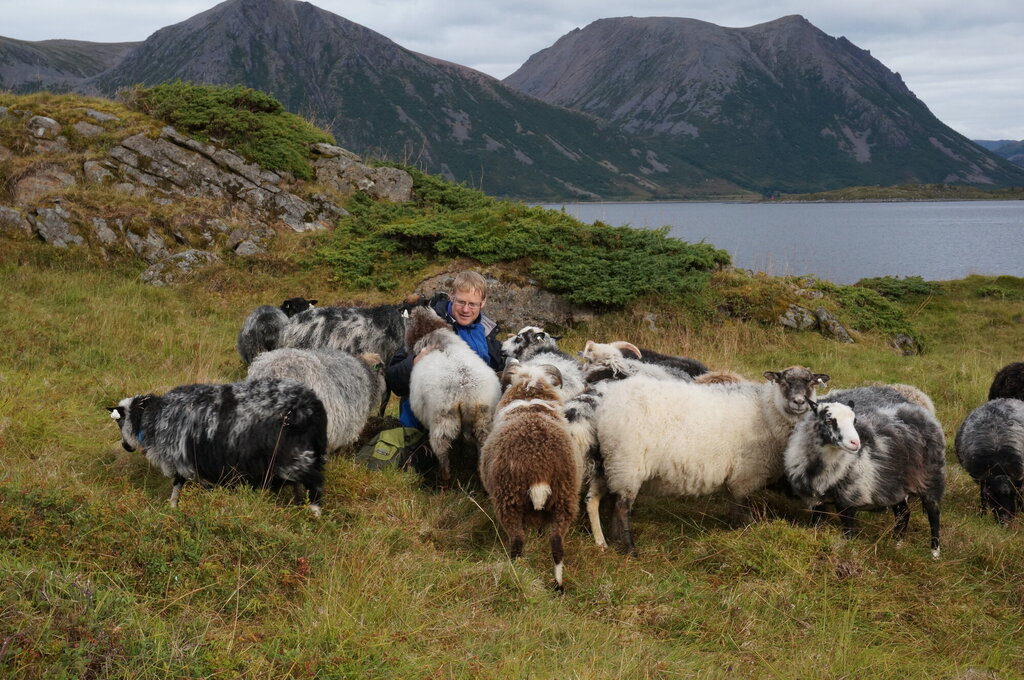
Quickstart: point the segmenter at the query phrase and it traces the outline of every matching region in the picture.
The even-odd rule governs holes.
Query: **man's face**
[[[479,292],[470,290],[454,291],[452,297],[452,314],[459,324],[465,326],[475,321],[479,314],[484,304],[484,300]]]

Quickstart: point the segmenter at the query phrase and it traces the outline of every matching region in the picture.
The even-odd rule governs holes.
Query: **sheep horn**
[[[610,343],[611,346],[621,350],[625,350],[634,354],[638,359],[642,358],[642,353],[636,346],[626,341],[617,341]]]

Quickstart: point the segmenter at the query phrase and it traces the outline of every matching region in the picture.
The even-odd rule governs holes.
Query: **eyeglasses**
[[[453,299],[452,302],[453,306],[457,306],[465,308],[472,310],[477,310],[481,308],[483,302],[472,302],[461,300]]]

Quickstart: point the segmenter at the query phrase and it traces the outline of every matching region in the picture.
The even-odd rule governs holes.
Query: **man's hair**
[[[479,293],[483,301],[487,296],[487,283],[483,276],[476,272],[467,270],[460,273],[456,276],[452,284],[451,289],[453,294],[462,291],[470,291]]]

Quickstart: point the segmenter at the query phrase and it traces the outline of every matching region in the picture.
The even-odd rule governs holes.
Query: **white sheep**
[[[492,428],[481,449],[479,467],[481,480],[493,504],[496,514],[510,541],[509,556],[514,559],[521,555],[527,526],[551,526],[550,543],[557,590],[563,590],[564,537],[578,513],[583,463],[573,445],[562,409],[562,398],[558,388],[561,381],[558,369],[551,365],[535,366],[513,364],[504,371],[502,382],[508,385],[498,405]]]
[[[410,381],[410,405],[415,415],[428,430],[431,448],[439,462],[441,487],[446,489],[450,481],[449,453],[453,441],[461,435],[472,437],[478,445],[484,441],[490,429],[494,410],[501,396],[501,387],[497,374],[452,329],[450,325],[429,308],[416,307],[407,323],[406,345],[411,355],[416,356],[425,348],[431,348],[413,366]]]
[[[796,421],[809,409],[815,395],[815,385],[824,385],[830,377],[796,365],[779,372],[764,372],[769,382],[703,385],[638,376],[606,384],[594,419],[603,462],[606,490],[616,495],[615,524],[628,552],[634,551],[630,513],[641,488],[679,495],[695,496],[726,490],[745,507],[747,495],[775,480],[782,473],[782,455]],[[594,504],[598,504],[603,493],[600,481],[590,483]],[[596,542],[603,534],[599,527],[593,527]]]
[[[377,413],[386,394],[381,359],[377,354],[369,353],[356,357],[345,352],[327,349],[313,350],[289,348],[281,348],[258,355],[250,366],[247,376],[249,380],[260,378],[274,378],[301,383],[311,388],[321,400],[327,412],[328,453],[336,453],[356,443],[369,417]]]
[[[851,536],[855,527],[854,513],[861,509],[891,508],[896,518],[895,535],[898,539],[906,532],[910,514],[907,498],[913,494],[920,498],[930,523],[932,556],[939,557],[939,516],[945,481],[945,439],[941,426],[932,414],[919,405],[906,402],[880,406],[831,402],[821,404],[797,424],[784,455],[786,475],[794,492],[809,504],[815,524],[821,522],[823,505],[834,504],[842,522],[844,535]]]
[[[571,399],[583,391],[585,386],[582,368],[578,361],[558,348],[556,338],[537,326],[525,326],[516,335],[511,335],[501,344],[502,352],[507,360],[515,360],[526,366],[552,365],[559,370],[561,377],[561,384],[558,389],[564,400]]]

